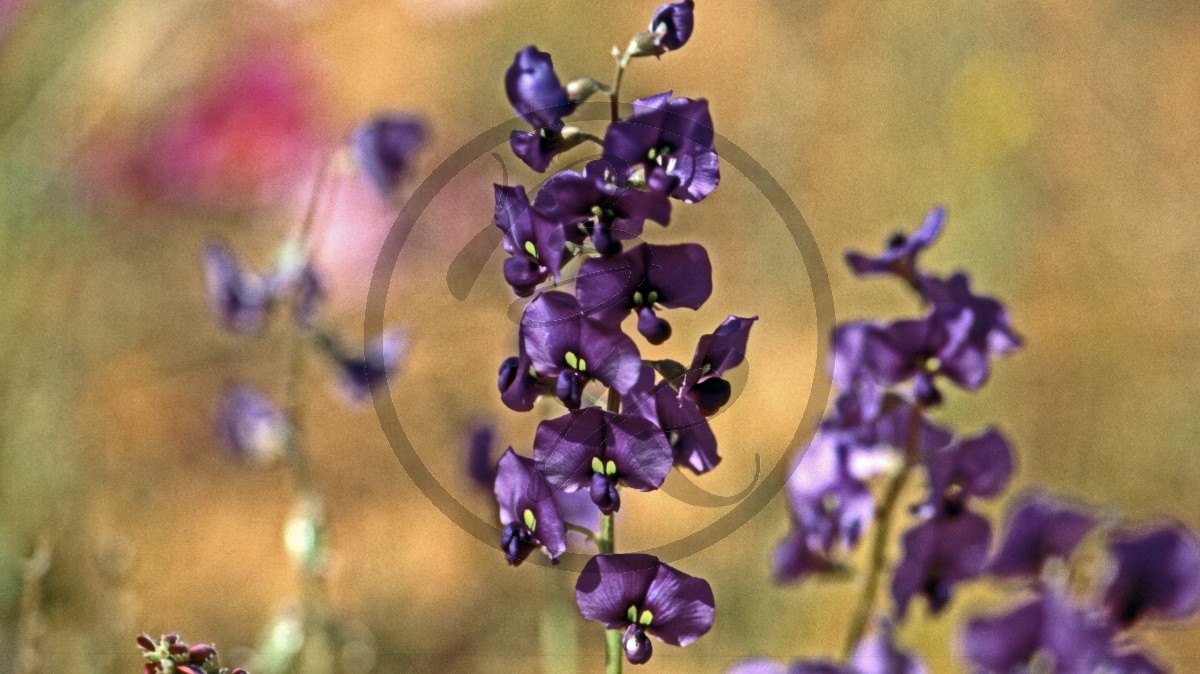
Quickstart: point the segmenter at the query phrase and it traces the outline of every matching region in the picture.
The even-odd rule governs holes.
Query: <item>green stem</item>
[[[622,631],[610,629],[605,631],[606,649],[606,674],[621,674],[624,657],[622,651]],[[612,554],[615,549],[615,514],[603,514],[601,520],[601,530],[597,543],[600,554]],[[621,404],[620,394],[614,389],[609,389],[606,409],[614,413],[619,412]]]
[[[621,674],[623,658],[621,642],[623,635],[621,630],[608,629],[605,634],[606,640],[606,674]]]
[[[620,89],[624,73],[629,63],[629,57],[628,52],[616,58],[616,71],[610,93],[611,118],[614,122],[619,120],[619,103]]]
[[[893,514],[913,467],[917,464],[919,431],[921,424],[921,406],[913,402],[903,462],[897,474],[889,483],[883,499],[875,512],[873,537],[866,583],[860,595],[848,629],[842,652],[843,657],[848,659],[865,632],[874,604],[886,562],[886,550],[890,535]]]

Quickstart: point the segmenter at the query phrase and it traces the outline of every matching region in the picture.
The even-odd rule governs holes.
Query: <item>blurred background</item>
[[[384,110],[411,111],[426,118],[432,136],[408,183],[414,186],[457,147],[510,116],[502,78],[514,52],[530,42],[551,53],[561,77],[611,77],[610,48],[644,27],[659,1],[539,3],[528,0],[0,0],[0,653],[0,671],[137,672],[136,634],[172,632],[220,646],[229,664],[246,664],[259,643],[290,649],[301,582],[280,534],[294,502],[287,469],[231,462],[212,431],[213,404],[226,382],[246,380],[278,395],[286,367],[279,331],[240,340],[215,327],[206,308],[199,253],[207,236],[220,234],[254,267],[263,268],[305,211],[316,168],[365,116]],[[634,62],[624,82],[631,98],[665,90],[710,100],[717,131],[752,155],[783,185],[804,214],[828,266],[838,319],[912,314],[917,306],[896,283],[853,280],[839,260],[848,246],[875,252],[893,229],[912,230],[932,203],[947,203],[950,227],[925,260],[934,271],[969,270],[979,291],[1005,299],[1028,348],[996,367],[991,384],[973,397],[952,392],[940,420],[968,433],[995,422],[1012,438],[1021,458],[1017,487],[1034,482],[1138,519],[1164,512],[1200,527],[1200,346],[1200,226],[1200,5],[1180,0],[1004,3],[699,0],[696,35],[680,52]],[[499,553],[460,530],[417,490],[393,454],[372,409],[344,406],[322,362],[303,381],[309,445],[329,524],[328,604],[349,635],[327,658],[345,672],[599,671],[601,630],[575,615],[569,575],[532,565],[510,570]],[[554,406],[520,416],[501,406],[495,368],[516,346],[497,252],[466,300],[455,300],[445,282],[451,260],[492,218],[492,183],[503,179],[500,163],[485,155],[459,174],[422,215],[392,275],[386,316],[410,335],[411,351],[392,389],[401,421],[420,458],[460,502],[487,519],[495,505],[466,475],[465,436],[474,423],[495,423],[500,444],[528,453],[535,426]],[[749,344],[751,368],[738,403],[713,421],[725,463],[698,484],[716,494],[736,494],[754,475],[755,454],[769,467],[786,455],[821,358],[808,273],[783,223],[749,181],[726,164],[720,188],[704,204],[678,208],[670,230],[647,226],[650,242],[703,242],[713,257],[716,291],[700,313],[671,316],[677,338],[646,352],[687,361],[694,340],[730,313],[761,316]],[[782,496],[731,537],[675,564],[712,582],[719,610],[713,632],[686,650],[659,646],[647,671],[720,672],[743,656],[835,655],[850,615],[855,581],[772,585],[769,555],[789,526]],[[371,268],[398,209],[352,177],[318,220],[325,236],[318,263],[329,278],[328,318],[359,344]],[[619,550],[660,546],[694,532],[727,511],[684,505],[660,493],[628,498],[619,521]],[[932,619],[919,610],[898,635],[940,673],[964,671],[953,640],[961,616],[1004,606],[1005,594],[984,584],[959,596],[948,614]],[[1143,636],[1163,661],[1184,672],[1200,655],[1200,628],[1192,624]],[[533,178],[500,146],[511,181]],[[557,621],[539,629],[543,608]]]

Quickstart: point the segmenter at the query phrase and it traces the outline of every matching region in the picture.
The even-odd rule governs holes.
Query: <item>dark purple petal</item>
[[[685,45],[693,32],[694,22],[694,0],[683,0],[681,1],[662,5],[655,13],[651,20],[649,31],[655,35],[654,44],[656,52],[660,54],[678,49]]]
[[[954,584],[977,577],[983,569],[991,539],[990,526],[985,519],[971,512],[964,512],[955,516],[938,515],[906,532],[902,540],[903,555],[893,574],[892,593],[899,617],[903,617],[912,598],[918,595],[926,596],[931,613],[939,613],[949,603]]]
[[[1194,614],[1200,604],[1200,549],[1194,536],[1181,525],[1167,524],[1150,529],[1121,531],[1113,535],[1109,547],[1117,568],[1105,594],[1104,603],[1116,621],[1127,627],[1142,618],[1166,620],[1182,620]]]
[[[537,374],[527,353],[523,336],[518,341],[519,355],[506,359],[500,367],[498,384],[504,404],[514,411],[522,412],[531,410],[539,396],[546,392],[542,380]]]
[[[854,547],[874,516],[874,499],[866,485],[850,473],[850,462],[852,449],[839,434],[818,432],[801,455],[788,480],[786,487],[794,521],[806,532],[810,545],[816,544],[827,555],[837,543],[846,551]]]
[[[611,629],[623,629],[631,623],[627,617],[630,606],[640,607],[658,573],[660,564],[658,559],[650,555],[640,554],[600,554],[588,561],[580,575],[576,585],[576,599],[578,608],[585,619],[599,622]]]
[[[359,126],[353,134],[352,146],[359,165],[382,195],[386,197],[391,196],[399,186],[409,171],[413,157],[426,143],[426,124],[418,118],[400,113],[387,113],[371,118]]]
[[[495,432],[491,425],[484,424],[475,427],[468,436],[467,451],[467,473],[477,486],[489,489],[493,487],[496,475],[496,468],[492,458]]]
[[[654,425],[641,417],[613,414],[594,406],[540,423],[535,438],[534,455],[540,469],[554,485],[572,491],[585,486],[591,488],[594,474],[599,474],[611,483],[620,482],[634,489],[645,491],[658,488],[665,479],[672,465],[672,456],[666,439]],[[594,469],[594,461],[598,461],[604,472],[597,473]]]
[[[886,250],[877,257],[870,257],[857,252],[847,253],[846,260],[851,269],[858,275],[884,274],[893,274],[915,284],[917,277],[916,263],[918,257],[923,250],[933,243],[942,229],[945,219],[945,207],[937,206],[928,212],[921,227],[909,237],[898,232],[889,241]]]
[[[691,644],[710,630],[715,617],[715,600],[710,586],[706,580],[685,574],[665,564],[660,564],[656,574],[648,589],[641,608],[653,614],[648,630],[652,635],[668,644],[681,647]]]
[[[716,152],[708,151],[694,155],[681,155],[669,171],[664,167],[662,171],[675,185],[669,191],[672,197],[689,204],[701,201],[714,191],[720,182],[720,167],[719,158]]]
[[[555,559],[566,551],[565,528],[553,490],[537,469],[533,460],[517,455],[509,448],[499,461],[494,490],[499,507],[499,520],[511,537],[515,534],[517,542],[510,547],[502,544],[511,564],[519,564],[528,553],[528,547],[542,546],[550,558]]]
[[[786,538],[778,544],[773,554],[773,577],[776,583],[792,582],[815,574],[833,572],[837,567],[822,548],[820,541],[816,541],[798,524],[791,530]]]
[[[788,674],[858,674],[849,668],[835,663],[823,660],[802,660],[794,663],[788,671]]]
[[[283,456],[290,431],[290,425],[284,412],[259,390],[248,386],[240,385],[227,389],[217,405],[215,419],[216,429],[224,445],[235,458],[259,463]]]
[[[1042,646],[1042,622],[1044,611],[1041,598],[1022,605],[1005,614],[993,617],[971,619],[966,625],[962,639],[964,655],[974,664],[988,672],[1005,672],[1016,671],[1029,662]]]
[[[204,264],[208,299],[211,312],[224,327],[233,332],[243,334],[257,332],[261,329],[272,298],[266,283],[259,277],[243,268],[225,243],[212,239],[204,248]]]
[[[974,320],[970,333],[970,341],[976,350],[992,356],[1004,356],[1018,349],[1022,343],[1020,336],[1012,329],[1006,308],[994,298],[976,295],[970,289],[969,280],[965,274],[957,273],[945,280],[927,275],[920,276],[919,280],[922,293],[936,307],[950,309],[960,307],[968,309],[972,312]]]
[[[934,503],[949,498],[959,501],[968,497],[991,498],[1000,494],[1007,485],[1015,470],[1013,451],[1006,440],[996,429],[989,429],[980,435],[957,442],[932,455],[928,468],[931,494]]]
[[[336,356],[340,367],[339,381],[342,390],[351,401],[360,403],[370,399],[373,387],[384,385],[399,366],[407,352],[408,344],[403,334],[397,330],[389,330],[368,342],[362,356],[350,357],[343,355]]]
[[[1067,559],[1095,524],[1095,518],[1081,510],[1064,504],[1042,493],[1035,492],[1026,496],[1012,508],[999,549],[988,566],[989,573],[1001,577],[1038,576],[1047,560],[1051,558]]]
[[[1082,610],[1054,591],[1049,591],[1001,616],[972,619],[967,625],[963,635],[963,650],[966,657],[986,672],[1026,671],[1026,667],[1037,661],[1046,660],[1056,665],[1053,671],[1068,674],[1091,674],[1095,672],[1123,672],[1127,670],[1112,667],[1122,658],[1115,651],[1115,632],[1109,624],[1098,619],[1093,612]]]
[[[546,171],[554,158],[565,149],[561,134],[558,130],[545,128],[529,132],[512,131],[510,138],[510,145],[512,152],[534,170],[540,173]]]
[[[863,639],[856,647],[851,658],[854,674],[925,674],[929,671],[922,661],[899,649],[893,644],[893,630],[889,621],[883,621],[872,634]]]
[[[729,315],[713,333],[700,337],[692,362],[680,388],[680,395],[686,395],[689,390],[705,379],[719,377],[728,370],[741,364],[744,359],[750,329],[758,317],[743,318]]]
[[[694,244],[667,246],[642,244],[616,256],[589,259],[581,266],[577,288],[579,301],[589,315],[609,324],[618,324],[630,311],[641,308],[649,309],[655,305],[670,308],[699,308],[712,293],[711,266],[704,247]]]
[[[522,317],[521,328],[528,355],[538,372],[547,375],[556,375],[568,366],[567,353],[573,354],[576,362],[581,350],[581,336],[584,314],[574,297],[564,292],[552,291],[539,294],[526,308]]]
[[[535,128],[557,128],[561,123],[562,118],[574,111],[575,103],[570,100],[553,67],[551,56],[533,46],[527,46],[516,54],[513,63],[506,72],[505,85],[508,98],[517,113]]]

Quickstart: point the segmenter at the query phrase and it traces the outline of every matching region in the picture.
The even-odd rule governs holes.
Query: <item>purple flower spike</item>
[[[970,497],[991,498],[999,495],[1007,485],[1015,470],[1013,451],[1007,441],[996,429],[989,429],[977,437],[962,440],[932,455],[928,468],[932,505],[952,511],[964,507]]]
[[[644,170],[647,184],[655,191],[689,203],[701,201],[714,190],[719,182],[719,162],[715,151],[713,124],[706,99],[671,98],[670,91],[633,102],[634,114],[626,120],[612,123],[608,128],[604,141],[604,157],[615,166],[627,167],[631,171],[640,165]]]
[[[384,197],[391,197],[409,172],[414,156],[427,142],[426,124],[416,117],[400,113],[387,113],[373,117],[362,124],[355,130],[352,140],[353,151],[360,167]]]
[[[284,412],[259,390],[248,386],[240,385],[227,390],[218,403],[215,416],[216,430],[224,445],[235,458],[256,463],[264,463],[283,455],[290,432],[290,425]]]
[[[1181,620],[1194,614],[1200,604],[1200,549],[1195,538],[1181,526],[1170,524],[1147,530],[1117,532],[1110,542],[1110,550],[1115,562],[1116,570],[1105,594],[1104,603],[1115,620],[1123,626],[1129,626],[1141,619]]]
[[[705,335],[700,338],[691,364],[680,385],[680,396],[690,399],[705,416],[710,416],[727,403],[731,394],[731,387],[721,376],[728,370],[741,364],[744,359],[750,329],[758,317],[743,318],[730,316],[711,334]]]
[[[619,510],[620,500],[617,490],[618,483],[640,491],[651,491],[661,486],[672,466],[672,456],[667,440],[659,429],[642,417],[608,412],[595,406],[538,424],[534,447],[534,457],[539,469],[554,486],[567,491],[589,488],[594,503],[606,514]]]
[[[205,247],[204,262],[208,299],[212,313],[225,328],[236,333],[245,334],[258,332],[263,326],[265,318],[273,299],[267,283],[259,276],[245,269],[224,242],[212,239]]]
[[[504,264],[504,277],[517,295],[526,296],[532,293],[536,286],[552,277],[557,280],[564,262],[568,234],[563,228],[550,221],[531,206],[523,186],[511,186],[495,185],[495,223],[504,232],[503,245],[510,257]]]
[[[706,419],[691,400],[679,399],[669,382],[664,380],[655,384],[655,370],[647,365],[643,365],[637,385],[628,393],[625,409],[649,420],[661,429],[671,447],[675,465],[688,468],[698,475],[714,469],[721,459],[717,452],[717,440]]]
[[[588,259],[581,265],[577,285],[577,297],[588,314],[603,322],[618,326],[630,312],[637,311],[639,332],[652,344],[662,344],[671,334],[670,324],[656,315],[656,308],[682,308],[699,309],[712,293],[712,269],[706,250],[698,244],[666,245],[641,244],[617,256]]]
[[[851,667],[854,674],[927,674],[928,669],[923,662],[909,654],[898,649],[893,642],[893,628],[889,621],[883,620],[874,632],[857,645],[851,658]]]
[[[500,459],[494,486],[502,527],[500,545],[510,565],[516,566],[523,562],[533,550],[542,547],[550,559],[555,560],[566,551],[566,535],[564,523],[552,488],[536,467],[533,460],[515,454],[510,447]]]
[[[574,111],[575,103],[571,101],[554,70],[551,56],[531,45],[516,53],[513,63],[506,72],[505,85],[508,98],[515,110],[528,124],[537,129],[547,128],[556,129],[561,126],[563,117]]]
[[[1095,524],[1095,519],[1083,511],[1063,504],[1044,494],[1035,492],[1026,496],[1013,508],[999,549],[988,566],[988,572],[999,577],[1038,577],[1046,561],[1052,558],[1067,559]]]
[[[984,518],[970,511],[955,515],[939,514],[907,531],[902,540],[903,556],[894,573],[891,592],[899,615],[902,619],[913,596],[922,595],[926,597],[931,612],[938,613],[949,604],[954,584],[977,577],[983,570],[991,538],[990,526]]]
[[[620,241],[635,238],[642,234],[646,219],[653,220],[665,226],[670,222],[670,204],[666,197],[653,191],[643,191],[627,186],[627,172],[625,165],[602,160],[588,162],[582,174],[572,171],[563,171],[551,177],[542,187],[535,200],[535,206],[551,220],[569,231],[582,224],[590,229],[594,247],[602,254],[611,255],[620,252]]]
[[[873,258],[857,252],[846,253],[846,262],[857,275],[892,274],[901,278],[917,287],[918,281],[916,265],[919,254],[934,242],[943,227],[946,213],[944,207],[936,206],[927,213],[921,227],[910,236],[900,233],[894,234],[888,242],[885,251],[878,256]]]
[[[569,409],[578,409],[582,403],[583,386],[593,379],[624,394],[637,382],[641,364],[637,348],[630,338],[619,331],[589,319],[573,295],[554,291],[542,293],[526,307],[522,320],[521,330],[531,362],[539,375],[556,378],[555,392]]]
[[[662,563],[653,556],[641,554],[602,554],[594,557],[586,564],[576,584],[577,605],[584,618],[604,624],[609,629],[624,630],[623,646],[630,663],[640,664],[649,660],[652,650],[644,636],[648,634],[669,645],[687,646],[709,631],[715,616],[715,603],[711,587],[702,579],[690,576]]]
[[[342,347],[328,338],[322,339],[322,345],[338,366],[340,371],[339,383],[341,389],[348,399],[355,403],[363,403],[370,399],[372,392],[375,387],[384,385],[400,365],[407,353],[408,343],[404,335],[396,330],[390,330],[379,335],[368,343],[362,355],[356,356],[347,355]]]
[[[681,1],[662,5],[656,12],[651,20],[649,30],[654,36],[654,52],[660,54],[679,49],[687,43],[693,31],[694,23],[694,0],[683,0]]]

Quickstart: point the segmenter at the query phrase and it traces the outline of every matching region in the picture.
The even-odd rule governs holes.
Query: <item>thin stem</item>
[[[610,91],[610,99],[611,118],[614,123],[619,120],[619,105],[620,89],[624,73],[629,63],[629,57],[628,52],[616,57],[616,71],[614,77],[614,81]]]
[[[582,535],[590,541],[598,544],[599,541],[598,536],[595,532],[587,528],[569,523],[565,523],[566,530],[578,533]]]
[[[921,405],[913,403],[909,422],[908,433],[902,467],[888,485],[883,499],[875,512],[873,537],[866,583],[860,595],[848,629],[842,652],[844,658],[848,658],[864,634],[871,614],[886,561],[886,550],[890,535],[893,514],[913,467],[917,464],[919,431],[921,424]]]
[[[623,659],[621,640],[623,636],[621,630],[610,629],[605,631],[606,649],[606,674],[621,674]],[[601,554],[612,554],[615,550],[615,514],[603,514],[601,520],[601,529],[597,545]],[[620,394],[613,388],[609,388],[606,410],[615,413],[620,412],[621,402]]]
[[[605,636],[606,640],[606,674],[621,674],[623,658],[621,642],[623,635],[621,630],[611,630],[606,630]]]

